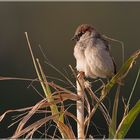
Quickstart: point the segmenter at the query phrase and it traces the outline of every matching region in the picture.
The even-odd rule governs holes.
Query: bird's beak
[[[71,39],[72,41],[76,41],[74,40],[78,41],[79,39],[78,35],[74,35]]]

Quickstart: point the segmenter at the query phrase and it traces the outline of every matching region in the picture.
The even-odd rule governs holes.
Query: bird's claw
[[[83,73],[82,71],[78,73],[77,78],[79,79],[83,79],[85,76],[84,71]]]

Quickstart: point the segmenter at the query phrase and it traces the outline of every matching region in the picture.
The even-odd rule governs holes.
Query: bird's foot
[[[85,73],[81,71],[80,71],[77,76],[78,79],[83,79],[85,77]]]

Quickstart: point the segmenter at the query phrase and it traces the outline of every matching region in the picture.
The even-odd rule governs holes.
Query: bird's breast
[[[74,49],[74,55],[76,59],[76,67],[78,71],[83,71],[84,73],[85,63],[86,63],[85,58],[85,52],[84,54],[85,49],[83,48],[78,44],[77,43]]]

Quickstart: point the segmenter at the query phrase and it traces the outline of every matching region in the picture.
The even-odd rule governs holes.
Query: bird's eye
[[[85,33],[83,32],[79,32],[78,35],[78,37],[80,37]]]
[[[72,39],[73,40],[79,41],[80,37],[85,33],[83,32],[79,32],[77,35],[76,33]]]

